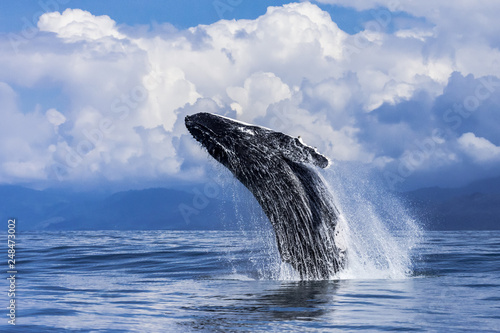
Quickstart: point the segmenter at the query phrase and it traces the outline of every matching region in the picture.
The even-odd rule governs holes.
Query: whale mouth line
[[[209,128],[200,122],[190,119],[186,119],[186,126],[188,130],[191,134],[193,134],[192,130],[196,131],[200,131],[199,132],[204,135],[208,135],[207,131],[208,132],[213,136],[217,135]]]
[[[186,126],[191,135],[198,141],[204,145],[208,142],[218,143],[216,139],[217,135],[214,131],[199,122],[198,122],[190,120],[186,122]]]
[[[216,139],[220,136],[211,129],[200,122],[188,118],[186,121],[186,126],[191,135],[207,150],[207,152],[219,161],[226,155],[228,154],[227,150],[224,145],[220,143],[218,139]]]

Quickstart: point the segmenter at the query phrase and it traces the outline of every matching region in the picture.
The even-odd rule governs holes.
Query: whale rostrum
[[[198,113],[185,118],[186,127],[192,135],[208,152],[216,160],[230,170],[235,177],[254,195],[273,227],[278,249],[283,261],[289,263],[300,275],[300,279],[329,279],[345,265],[345,249],[339,247],[336,241],[336,235],[339,217],[339,213],[333,202],[333,198],[322,178],[314,168],[326,168],[329,164],[329,160],[314,148],[303,144],[300,139],[262,127],[246,124],[224,117],[208,113]]]

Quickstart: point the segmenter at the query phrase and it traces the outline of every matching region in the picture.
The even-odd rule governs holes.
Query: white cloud
[[[498,49],[500,45],[500,39],[497,33],[500,28],[500,22],[497,18],[500,11],[500,2],[484,0],[476,1],[463,1],[459,3],[445,0],[406,1],[394,0],[315,0],[319,3],[350,7],[360,10],[370,10],[372,14],[372,19],[375,24],[384,27],[391,23],[397,23],[395,12],[405,12],[417,18],[423,18],[430,24],[435,26],[432,30],[420,27],[408,28],[403,27],[395,32],[395,36],[402,38],[410,37],[428,42],[429,46],[429,54],[446,54],[453,59],[456,67],[454,69],[466,74],[472,73],[478,75],[485,75],[492,74],[500,76],[500,70],[498,63],[494,63],[498,56]],[[464,48],[476,50],[479,46],[481,57],[472,57],[456,52]]]
[[[56,33],[58,37],[70,42],[96,40],[104,37],[125,38],[116,28],[115,22],[108,15],[99,16],[95,16],[88,12],[78,9],[66,9],[62,14],[58,12],[44,13],[40,18],[38,24],[38,28],[42,31],[52,32]]]
[[[291,97],[290,88],[282,82],[280,78],[276,77],[273,73],[263,73],[262,72],[253,74],[245,80],[243,87],[228,87],[226,90],[228,97],[237,102],[239,106],[232,106],[242,111],[238,115],[241,120],[248,122],[253,122],[256,118],[265,116],[270,105]]]
[[[105,179],[115,181],[170,179],[194,179],[202,176],[206,156],[184,129],[183,116],[203,111],[225,114],[302,137],[307,144],[313,145],[333,159],[369,163],[382,167],[398,161],[405,152],[412,151],[414,142],[427,136],[433,127],[444,127],[442,113],[454,102],[462,103],[465,96],[473,95],[477,79],[465,76],[470,73],[478,76],[500,73],[493,63],[500,55],[496,47],[497,38],[484,23],[474,27],[475,35],[483,29],[487,34],[473,39],[473,31],[464,31],[464,40],[451,35],[451,21],[462,19],[464,12],[459,6],[438,2],[438,11],[449,8],[450,16],[438,21],[435,13],[418,4],[399,3],[400,9],[425,18],[430,24],[405,27],[390,33],[367,24],[366,29],[354,35],[343,32],[325,11],[308,2],[269,8],[266,14],[254,20],[224,20],[182,31],[160,29],[146,32],[132,28],[120,29],[112,19],[76,9],[42,15],[37,26],[43,33],[19,46],[17,55],[10,52],[8,40],[0,40],[0,101],[6,111],[1,114],[0,154],[1,182],[57,180],[81,181]],[[478,164],[488,160],[482,157],[485,139],[495,147],[500,143],[486,120],[492,114],[486,100],[468,119],[461,116],[462,123],[481,123],[481,129],[466,129],[480,136],[468,150],[464,150],[466,125],[458,133],[443,144],[443,156],[454,156],[447,164],[460,163],[463,153],[474,157]],[[45,102],[32,110],[20,102],[15,86],[29,91],[54,82],[61,87],[59,93],[69,101],[62,106]],[[367,9],[379,5],[391,6],[385,2],[341,2],[336,3]],[[424,167],[429,168],[438,158],[431,157]],[[449,77],[457,70],[464,76]],[[466,18],[469,26],[476,18]],[[493,101],[498,92],[491,92]]]
[[[42,113],[37,111],[26,114],[20,113],[17,107],[18,102],[17,95],[11,87],[4,83],[0,82],[0,101],[2,108],[0,126],[0,182],[11,183],[28,180],[42,180],[46,178],[46,168],[51,162],[49,147],[53,142],[54,133],[53,126],[45,117]]]
[[[391,12],[399,11],[403,11],[418,17],[424,17],[429,19],[436,23],[445,21],[448,22],[456,18],[457,15],[467,17],[466,21],[475,21],[481,19],[486,20],[478,25],[483,28],[486,24],[495,22],[497,21],[489,19],[494,18],[500,7],[499,3],[486,0],[481,0],[473,2],[462,1],[461,3],[451,2],[444,0],[401,1],[397,0],[317,0],[316,2],[321,3],[339,5],[354,8],[358,10],[368,10],[383,7],[388,8]]]
[[[481,163],[485,162],[500,161],[500,146],[495,145],[488,140],[482,137],[477,137],[474,133],[468,132],[459,137],[458,140],[460,147],[464,152],[464,153],[470,157],[476,162]]]

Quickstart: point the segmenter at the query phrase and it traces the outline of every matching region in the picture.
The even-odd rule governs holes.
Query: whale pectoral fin
[[[275,133],[279,135],[279,137],[276,137],[276,141],[283,156],[284,157],[294,162],[303,163],[308,163],[312,164],[321,168],[326,168],[331,164],[328,158],[321,154],[314,148],[304,144],[299,138],[294,138],[284,134],[280,133]]]

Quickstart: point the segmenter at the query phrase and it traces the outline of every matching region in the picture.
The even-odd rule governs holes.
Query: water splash
[[[392,194],[385,189],[381,179],[374,174],[372,170],[359,164],[347,163],[340,163],[323,173],[330,186],[338,208],[341,214],[338,225],[343,229],[342,234],[347,247],[347,267],[338,274],[339,279],[401,279],[410,276],[412,271],[412,251],[422,238],[422,230],[406,210],[405,206]]]
[[[329,279],[403,279],[412,275],[412,250],[422,237],[422,230],[406,210],[405,206],[392,194],[385,190],[382,182],[370,169],[359,164],[345,163],[338,163],[327,170],[322,170],[321,175],[330,191],[336,206],[340,213],[337,228],[339,235],[334,239],[338,246],[347,249],[347,264],[345,268]],[[301,280],[299,275],[290,264],[282,262],[277,246],[273,228],[252,194],[221,167],[224,180],[224,191],[231,192],[236,212],[238,228],[250,242],[247,248],[252,249],[249,260],[250,264],[246,266],[247,272],[241,272],[233,265],[233,273],[246,275],[252,278],[263,280],[273,280],[296,281]]]

